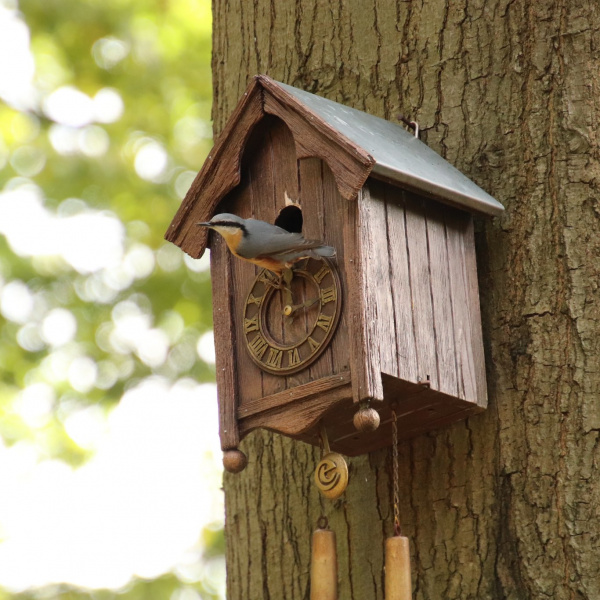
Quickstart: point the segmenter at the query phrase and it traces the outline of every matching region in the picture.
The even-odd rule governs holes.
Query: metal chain
[[[401,536],[401,527],[399,509],[399,470],[398,447],[398,439],[397,416],[394,410],[392,410],[392,462],[393,496],[394,528],[394,536]]]

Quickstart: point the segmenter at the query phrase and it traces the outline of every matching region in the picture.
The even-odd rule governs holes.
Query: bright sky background
[[[197,581],[201,575],[222,590],[224,584],[223,563],[211,565],[212,572],[202,573],[200,533],[208,523],[222,523],[221,463],[215,386],[182,379],[173,385],[157,377],[147,379],[125,393],[119,405],[107,414],[97,406],[75,410],[66,420],[66,429],[77,445],[97,452],[86,465],[76,468],[40,455],[35,446],[24,441],[7,448],[0,437],[0,586],[16,592],[58,581],[89,588],[124,588],[133,576],[153,578],[174,568],[182,580]],[[43,169],[43,156],[13,156],[10,163],[23,176],[10,181],[0,195],[0,230],[15,253],[43,262],[58,257],[86,278],[82,293],[91,301],[107,302],[136,277],[146,277],[159,262],[163,268],[179,258],[140,244],[125,251],[123,225],[113,214],[90,210],[79,199],[66,199],[57,212],[46,209],[41,192],[29,179]],[[67,85],[41,100],[33,85],[34,63],[29,48],[29,33],[11,0],[0,0],[0,55],[11,59],[0,61],[0,100],[19,109],[42,106],[44,112],[56,122],[50,136],[52,144],[59,153],[79,152],[101,157],[108,143],[104,129],[94,124],[118,120],[124,107],[118,93],[108,88],[91,98]],[[47,364],[41,365],[50,381],[66,380],[82,394],[95,385],[109,385],[114,374],[95,364],[75,342],[76,320],[68,310],[56,308],[48,312],[24,282],[0,280],[0,311],[4,317],[22,325],[19,343],[34,350],[41,342],[54,348]],[[124,301],[115,306],[111,342],[137,354],[148,366],[159,366],[167,359],[168,333],[155,327],[133,302]],[[21,391],[17,404],[20,415],[30,427],[44,427],[55,402],[52,386],[36,382]],[[166,154],[157,141],[141,139],[134,164],[138,176],[159,182],[166,165]],[[205,360],[214,362],[212,334],[201,337],[196,351]],[[115,59],[117,49],[97,48],[100,57]],[[208,263],[186,260],[189,269],[204,270]]]
[[[16,591],[57,581],[93,588],[125,586],[133,575],[154,578],[174,568],[196,580],[201,549],[199,537],[204,525],[222,522],[221,472],[215,386],[183,380],[172,386],[157,378],[147,380],[125,394],[117,407],[105,419],[100,409],[88,408],[73,416],[71,435],[83,444],[97,446],[95,457],[77,470],[60,461],[40,459],[34,447],[26,443],[18,443],[9,448],[0,443],[0,479],[3,491],[0,497],[0,585]],[[29,395],[40,394],[25,400],[32,418],[42,418],[43,390],[29,390]],[[221,585],[223,573],[207,574],[217,587]]]

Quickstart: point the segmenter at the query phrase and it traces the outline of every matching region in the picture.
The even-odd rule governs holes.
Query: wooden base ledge
[[[389,446],[392,439],[392,409],[396,414],[398,421],[398,440],[406,440],[436,429],[446,427],[485,409],[475,403],[458,399],[418,383],[402,381],[382,373],[385,400],[381,403],[372,404],[376,409],[380,423],[376,430],[369,429],[358,431],[354,423],[357,406],[353,402],[352,382],[349,371],[340,374],[323,378],[261,399],[248,401],[238,408],[237,415],[240,440],[255,429],[262,428],[283,434],[316,446],[320,445],[319,421],[326,427],[331,450],[347,456],[356,456]]]
[[[350,384],[351,379],[349,370],[340,374],[323,378],[316,381],[301,385],[292,389],[276,393],[261,399],[253,400],[245,403],[238,408],[237,414],[239,419],[246,418],[258,413],[262,413],[267,410],[277,408],[326,393],[336,388]]]
[[[346,371],[340,374],[320,379],[297,387],[293,389],[277,393],[258,400],[247,402],[238,408],[240,435],[244,436],[252,430],[260,427],[273,430],[291,436],[296,436],[313,427],[327,411],[340,401],[351,397],[351,383],[350,372]]]

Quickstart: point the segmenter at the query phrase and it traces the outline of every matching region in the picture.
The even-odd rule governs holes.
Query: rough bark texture
[[[253,74],[261,73],[391,120],[399,111],[419,121],[423,140],[507,206],[505,217],[479,224],[477,244],[490,403],[485,414],[402,445],[400,464],[403,533],[411,538],[415,599],[600,599],[600,485],[598,476],[600,417],[599,199],[600,43],[598,2],[535,0],[403,1],[383,0],[257,0],[242,2],[214,0],[214,40],[215,129],[219,132]],[[225,476],[229,600],[303,600],[308,598],[309,544],[318,517],[323,511],[338,536],[340,600],[383,599],[383,540],[391,531],[390,472],[386,451],[350,460],[351,482],[345,497],[334,503],[320,501],[311,477],[317,454],[311,447],[260,431],[241,444],[251,460],[245,473]]]

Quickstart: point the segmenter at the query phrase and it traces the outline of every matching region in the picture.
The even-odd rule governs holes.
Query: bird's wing
[[[252,235],[249,240],[245,235],[236,251],[239,255],[245,258],[255,258],[259,256],[275,255],[286,252],[317,248],[323,245],[322,242],[315,240],[307,240],[299,233],[290,233],[276,226],[256,220],[252,227]]]

